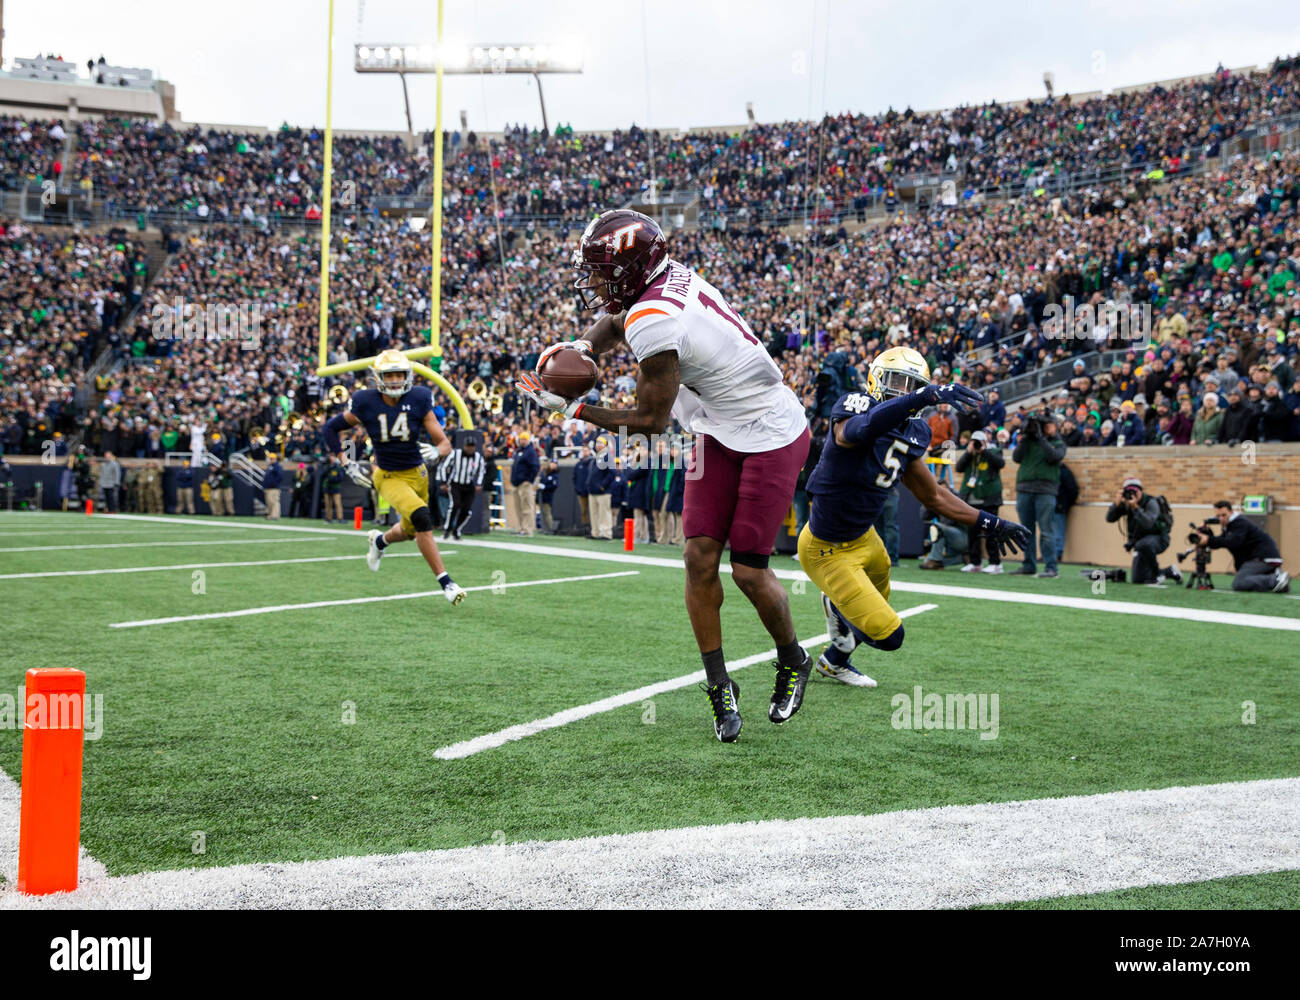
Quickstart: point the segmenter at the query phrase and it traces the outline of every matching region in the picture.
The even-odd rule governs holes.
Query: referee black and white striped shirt
[[[436,472],[439,481],[459,485],[482,486],[486,468],[484,458],[476,450],[470,454],[462,449],[451,452],[443,461]]]

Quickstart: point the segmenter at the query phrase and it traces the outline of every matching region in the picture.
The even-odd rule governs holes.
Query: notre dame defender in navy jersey
[[[855,669],[848,661],[860,642],[882,650],[898,650],[905,636],[902,621],[890,606],[890,559],[873,525],[888,495],[901,480],[924,507],[964,524],[976,524],[994,544],[1013,552],[1029,543],[1026,528],[971,507],[937,482],[923,460],[931,437],[929,425],[915,415],[923,409],[941,402],[972,410],[983,400],[979,393],[960,385],[932,386],[926,360],[911,348],[893,348],[880,354],[869,367],[866,393],[850,393],[838,399],[831,413],[831,429],[818,463],[806,486],[810,499],[810,517],[798,539],[799,564],[822,592],[831,643],[815,666],[819,673],[856,686],[875,687],[875,681]]]
[[[373,462],[382,470],[392,472],[422,467],[423,459],[419,449],[418,432],[434,408],[432,393],[427,386],[415,386],[395,400],[374,389],[361,390],[352,395],[348,408],[369,436],[374,452]]]
[[[377,490],[380,496],[401,513],[401,522],[384,533],[374,530],[369,533],[368,565],[371,570],[378,570],[384,549],[391,543],[414,539],[440,584],[446,599],[454,605],[464,600],[465,593],[447,574],[434,537],[434,519],[429,507],[429,488],[426,462],[438,460],[450,453],[451,445],[436,418],[431,391],[425,386],[414,386],[414,374],[410,361],[398,350],[386,350],[377,357],[371,371],[377,387],[356,392],[351,398],[348,411],[330,419],[322,429],[328,451],[337,455],[342,449],[339,432],[348,426],[363,426],[374,450],[373,478],[351,457],[344,465],[344,470],[357,484]],[[421,428],[429,434],[433,446],[418,441]]]

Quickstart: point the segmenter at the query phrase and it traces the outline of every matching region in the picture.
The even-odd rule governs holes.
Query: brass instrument
[[[331,387],[327,395],[328,400],[331,405],[346,405],[350,398],[350,393],[347,387],[340,383]]]
[[[498,390],[494,390],[488,397],[485,407],[490,414],[495,415],[500,415],[503,410],[504,398],[502,392]]]
[[[476,378],[469,386],[467,392],[469,399],[475,402],[482,404],[488,396],[488,391],[486,383],[480,378]]]

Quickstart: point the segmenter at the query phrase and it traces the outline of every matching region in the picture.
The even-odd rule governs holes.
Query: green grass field
[[[984,907],[991,909],[1103,909],[1107,910],[1262,909],[1294,909],[1300,900],[1300,871],[1287,871],[1249,876],[1241,876],[1173,886],[1152,886],[1079,896],[1065,896]]]
[[[874,691],[814,680],[799,715],[780,728],[766,721],[772,669],[764,663],[738,671],[746,729],[733,747],[714,740],[706,699],[693,685],[453,761],[433,757],[438,748],[697,670],[700,665],[683,606],[681,569],[591,559],[622,552],[621,543],[491,536],[524,551],[449,542],[448,566],[462,587],[482,587],[453,609],[439,595],[122,628],[113,623],[432,591],[437,585],[420,558],[387,558],[377,575],[364,566],[364,535],[265,530],[232,518],[214,525],[61,515],[0,514],[0,575],[350,556],[343,560],[0,580],[8,615],[0,692],[18,696],[27,668],[63,666],[86,670],[89,693],[103,695],[103,738],[86,744],[82,842],[111,874],[560,839],[742,821],[837,816],[1300,775],[1296,632],[896,590],[894,607],[938,606],[907,620],[907,644],[895,655],[860,649],[854,663],[880,682]],[[1300,618],[1300,602],[1286,597],[1111,585],[1101,596],[1070,566],[1057,581],[917,571],[913,562],[896,570],[895,581]],[[891,726],[891,698],[920,685],[925,692],[998,694],[998,738],[982,741],[976,731],[910,731]],[[772,643],[729,578],[722,622],[728,660],[760,654]],[[1300,880],[1292,874],[1248,878],[1221,898],[1230,905],[1300,905]],[[1053,901],[1051,905],[1195,905],[1209,890],[1173,888]],[[787,583],[800,639],[826,631],[816,589]],[[21,731],[0,728],[0,770],[18,778]],[[673,558],[677,550],[643,545],[636,555]],[[192,852],[196,831],[203,831],[207,853]],[[562,547],[570,556],[538,554],[540,546]],[[777,556],[776,568],[796,570],[795,560]]]

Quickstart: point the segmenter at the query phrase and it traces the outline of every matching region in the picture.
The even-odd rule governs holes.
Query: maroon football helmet
[[[585,309],[604,309],[613,315],[633,305],[667,260],[666,239],[658,224],[646,215],[626,209],[605,211],[588,225],[572,258],[572,267],[578,273],[573,285]],[[593,280],[598,277],[604,281],[603,291],[593,291]]]

